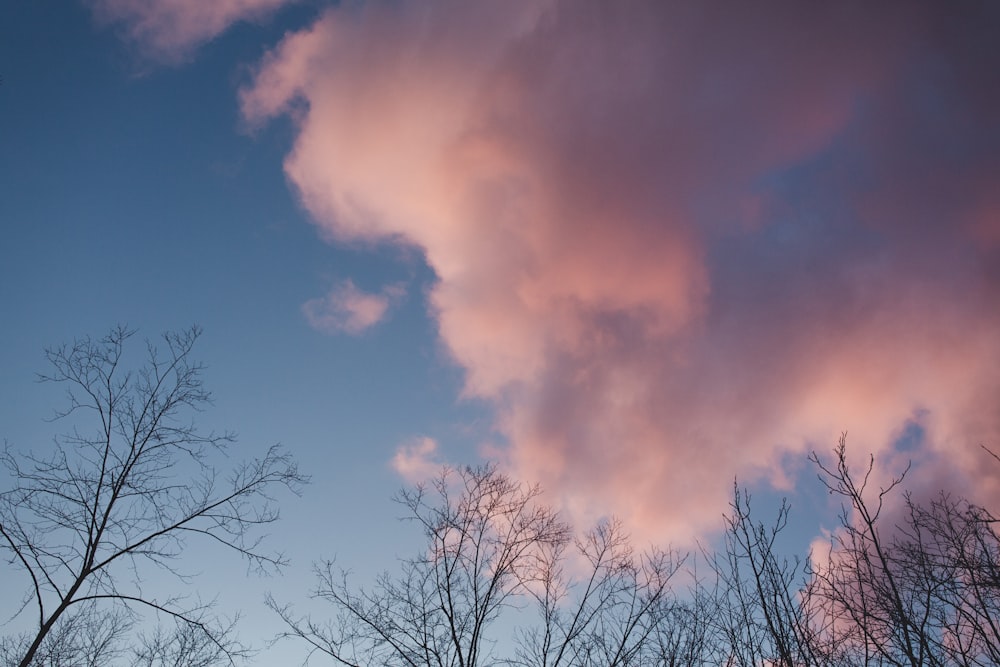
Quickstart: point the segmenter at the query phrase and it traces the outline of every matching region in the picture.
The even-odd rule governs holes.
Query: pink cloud
[[[395,472],[408,482],[415,483],[424,482],[440,474],[443,463],[440,459],[438,451],[438,444],[434,439],[425,436],[416,438],[399,446],[390,463]]]
[[[348,279],[331,289],[326,296],[309,300],[303,304],[302,311],[310,325],[319,331],[330,334],[345,333],[356,335],[363,333],[383,320],[387,316],[391,306],[403,296],[403,288],[399,285],[389,285],[379,293],[367,293],[360,290]]]
[[[1000,441],[1000,310],[997,256],[978,240],[991,235],[998,152],[974,149],[974,140],[989,135],[996,90],[984,82],[1000,59],[985,28],[968,47],[962,14],[936,16],[932,5],[914,5],[903,22],[895,12],[866,3],[738,5],[636,2],[435,3],[375,3],[329,10],[310,28],[288,36],[264,61],[242,98],[245,117],[255,124],[288,112],[299,133],[284,168],[318,225],[337,239],[392,240],[421,248],[438,278],[430,296],[442,341],[466,374],[465,393],[491,401],[508,442],[505,463],[527,478],[538,480],[581,517],[620,513],[640,534],[680,538],[717,524],[734,476],[790,484],[786,461],[812,448],[827,449],[846,428],[858,450],[892,455],[901,427],[920,414],[927,455],[969,481],[982,479],[973,451],[981,441]],[[951,63],[937,82],[923,57]],[[961,137],[948,133],[953,113],[965,119]],[[933,94],[943,94],[957,109],[934,104]]]
[[[123,25],[127,38],[145,54],[157,60],[171,62],[181,60],[190,55],[194,49],[216,37],[237,22],[259,20],[279,8],[297,0],[89,0],[99,21]]]

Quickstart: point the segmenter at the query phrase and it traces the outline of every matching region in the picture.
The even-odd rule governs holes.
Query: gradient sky
[[[444,462],[498,461],[519,478],[541,482],[551,500],[581,521],[619,514],[640,539],[689,544],[717,529],[734,479],[795,498],[810,450],[828,451],[845,430],[854,455],[876,454],[886,473],[912,461],[915,490],[952,486],[985,502],[1000,500],[1000,486],[979,445],[1000,446],[1000,40],[1000,4],[988,2],[824,3],[504,0],[486,1],[94,0],[54,3],[15,1],[0,5],[0,306],[0,420],[3,436],[17,448],[49,440],[56,392],[33,381],[46,347],[126,321],[147,336],[197,323],[206,329],[200,349],[217,402],[207,423],[238,430],[247,455],[280,440],[315,477],[303,499],[288,499],[278,537],[296,563],[281,590],[306,591],[309,559],[331,554],[366,573],[413,546],[401,538],[388,495]],[[260,599],[233,577],[223,601]]]

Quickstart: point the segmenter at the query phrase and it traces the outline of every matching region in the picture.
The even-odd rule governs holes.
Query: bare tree
[[[997,520],[984,508],[943,492],[928,503],[919,503],[907,495],[907,519],[897,540],[900,579],[908,589],[918,592],[928,608],[928,636],[935,654],[941,656],[941,661],[957,665],[979,665],[1000,664],[1000,539],[993,528]]]
[[[567,541],[539,549],[536,577],[525,589],[536,601],[541,623],[521,630],[518,654],[510,663],[525,667],[594,666],[611,667],[638,664],[663,647],[661,627],[675,610],[676,603],[670,585],[673,577],[684,563],[684,559],[671,552],[655,549],[643,554],[636,554],[620,522],[612,520],[600,524],[581,539],[574,540],[575,552],[566,557]]]
[[[908,554],[899,544],[903,534],[897,524],[883,525],[883,514],[890,496],[902,484],[906,471],[891,479],[887,485],[876,490],[870,488],[874,462],[873,456],[860,478],[856,478],[847,465],[845,434],[834,451],[835,462],[833,467],[823,463],[815,453],[810,457],[820,470],[820,478],[830,493],[843,498],[840,528],[833,533],[829,558],[826,564],[813,568],[812,595],[830,616],[838,642],[855,646],[861,651],[864,663],[918,666],[943,664],[934,620],[935,602],[932,592],[933,582],[928,577],[929,554],[922,545]]]
[[[144,608],[201,632],[233,662],[240,650],[214,623],[208,605],[184,596],[158,597],[142,586],[142,571],[151,565],[185,579],[175,564],[190,540],[199,539],[244,558],[250,568],[269,572],[284,565],[282,556],[261,550],[259,530],[279,517],[271,494],[282,487],[296,491],[305,480],[287,453],[274,446],[261,458],[239,465],[224,478],[213,464],[213,457],[233,442],[233,435],[202,431],[192,418],[212,400],[201,379],[203,366],[190,357],[201,330],[164,334],[161,348],[147,341],[144,362],[135,370],[128,370],[127,344],[135,332],[119,326],[99,341],[87,338],[45,352],[51,368],[40,380],[66,386],[67,405],[54,419],[68,423],[68,433],[55,438],[49,450],[37,446],[21,454],[6,446],[0,459],[14,485],[0,494],[0,544],[9,564],[23,572],[28,584],[20,611],[33,613],[37,622],[16,665],[28,667],[61,628],[72,628],[78,612],[105,610],[101,623],[109,618],[130,620]]]
[[[798,557],[781,556],[776,547],[779,535],[787,526],[791,506],[783,500],[774,523],[768,525],[754,521],[751,515],[750,494],[735,483],[730,513],[725,516],[725,532],[722,552],[704,554],[717,577],[717,612],[715,622],[727,646],[730,664],[751,667],[762,663],[786,667],[843,664],[843,656],[837,657],[825,631],[823,619],[810,604],[804,561]]]
[[[828,556],[822,560],[783,557],[777,549],[778,535],[787,525],[789,506],[783,503],[772,525],[753,520],[748,493],[736,486],[721,553],[705,553],[718,578],[714,615],[727,665],[819,665],[980,666],[1000,664],[1000,539],[994,528],[998,520],[984,508],[944,493],[926,503],[902,492],[906,470],[880,487],[874,486],[874,457],[858,476],[847,464],[846,437],[841,437],[831,465],[811,456],[829,493],[842,499],[839,525],[831,534]]]
[[[539,503],[539,488],[520,485],[490,466],[445,471],[429,486],[402,492],[398,500],[422,529],[427,543],[419,555],[404,560],[399,575],[381,574],[372,590],[354,589],[330,561],[317,566],[319,585],[313,595],[333,604],[334,620],[329,623],[295,615],[291,606],[269,601],[288,627],[283,636],[297,638],[341,665],[469,667],[493,664],[555,667],[559,665],[635,665],[649,645],[670,604],[668,582],[682,561],[658,550],[636,555],[618,522],[605,523],[575,542],[569,527],[549,508]],[[502,617],[508,639],[506,647],[499,647],[496,627]],[[542,616],[538,625],[523,629],[536,611]],[[585,573],[579,578],[570,575],[577,566]]]
[[[269,601],[289,627],[286,635],[300,638],[341,665],[431,665],[471,667],[489,662],[492,643],[487,630],[533,576],[535,550],[567,540],[567,528],[553,512],[537,503],[538,488],[523,488],[491,467],[445,470],[430,486],[402,492],[397,499],[407,510],[408,518],[420,524],[427,541],[426,549],[417,556],[404,560],[400,576],[381,575],[373,591],[354,590],[348,585],[346,573],[337,571],[331,561],[316,565],[319,584],[313,596],[329,601],[335,608],[336,622],[323,623],[295,617],[290,607]]]

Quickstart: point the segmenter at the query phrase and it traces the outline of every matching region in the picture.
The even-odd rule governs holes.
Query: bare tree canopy
[[[130,369],[128,349],[135,333],[121,325],[99,340],[87,338],[45,352],[51,368],[39,379],[66,387],[67,404],[53,419],[69,426],[48,448],[37,445],[22,453],[6,444],[1,459],[13,486],[0,494],[0,548],[9,564],[23,573],[27,583],[20,612],[35,616],[35,629],[21,638],[4,642],[9,661],[13,645],[21,652],[11,663],[23,667],[38,664],[45,650],[68,650],[74,636],[92,643],[108,637],[97,664],[106,664],[118,649],[116,641],[143,609],[179,624],[176,639],[208,641],[208,651],[232,664],[245,650],[233,638],[230,625],[216,619],[205,602],[182,595],[159,597],[143,589],[140,572],[151,566],[185,579],[176,564],[191,540],[203,540],[245,560],[252,570],[273,571],[285,564],[282,555],[263,549],[261,529],[279,518],[272,494],[281,488],[297,491],[305,480],[288,454],[276,445],[257,459],[238,465],[225,475],[213,463],[234,441],[232,434],[202,430],[194,420],[212,401],[202,382],[203,366],[191,357],[200,329],[165,334],[159,345],[147,341],[143,363]],[[154,665],[169,643],[163,635],[146,644],[152,652],[141,664]],[[45,657],[44,664],[87,664],[77,656],[66,663]]]
[[[776,549],[777,535],[787,526],[789,506],[782,504],[775,522],[768,526],[752,518],[747,492],[736,487],[722,552],[707,555],[719,579],[715,590],[719,640],[728,656],[726,664],[749,667],[758,665],[854,667],[874,665],[965,667],[1000,664],[1000,541],[994,527],[998,520],[985,508],[945,493],[923,502],[904,492],[906,470],[876,487],[874,456],[860,472],[849,467],[844,435],[828,461],[813,453],[811,458],[828,493],[842,503],[838,526],[831,531],[827,552],[794,559],[783,556]]]
[[[816,615],[825,614],[837,645],[853,649],[853,664],[922,665],[996,665],[1000,657],[1000,538],[994,529],[997,519],[985,508],[946,493],[922,502],[902,490],[906,471],[890,480],[884,487],[872,488],[873,458],[860,475],[848,468],[845,438],[841,437],[831,466],[812,456],[829,491],[844,501],[840,528],[832,534],[828,558],[812,567],[809,591],[816,604]],[[900,495],[902,509],[891,519],[886,511],[891,495]]]
[[[318,585],[313,595],[332,604],[332,622],[297,616],[291,605],[269,601],[288,627],[283,636],[304,640],[317,652],[342,665],[473,667],[480,665],[630,665],[643,650],[651,650],[661,618],[672,608],[668,582],[683,561],[659,550],[636,555],[617,522],[603,524],[576,541],[569,527],[554,511],[540,502],[540,489],[518,484],[492,467],[446,469],[429,485],[402,492],[397,499],[422,529],[426,542],[419,555],[403,560],[399,574],[382,574],[371,591],[351,587],[347,575],[328,561],[317,565]],[[526,617],[538,620],[511,633],[510,624]],[[503,635],[497,629],[505,612],[512,612]],[[507,638],[511,655],[504,656],[498,640]],[[581,577],[570,574],[580,568]]]
[[[982,666],[1000,664],[1000,547],[995,518],[986,509],[945,494],[923,504],[902,492],[906,470],[876,489],[873,457],[859,475],[847,465],[846,438],[841,438],[830,459],[811,456],[824,488],[842,504],[838,525],[831,530],[828,553],[787,555],[779,549],[792,509],[786,500],[769,522],[754,517],[750,494],[736,483],[718,548],[701,550],[708,570],[699,577],[696,561],[663,550],[637,553],[618,522],[608,520],[580,537],[541,500],[539,488],[520,485],[492,467],[446,470],[428,485],[402,492],[397,498],[426,540],[416,556],[402,560],[399,572],[382,574],[370,589],[358,588],[330,561],[316,565],[318,584],[312,596],[330,604],[328,616],[298,616],[292,604],[268,601],[286,625],[282,637],[296,639],[335,664],[428,667],[514,666],[519,667],[674,667],[711,666],[743,667]]]

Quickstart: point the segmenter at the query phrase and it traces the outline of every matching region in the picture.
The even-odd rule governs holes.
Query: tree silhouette
[[[14,485],[0,494],[0,546],[11,565],[22,572],[28,583],[19,613],[33,613],[37,624],[19,645],[23,651],[15,663],[22,667],[32,666],[46,649],[66,651],[73,637],[94,640],[93,626],[112,635],[103,651],[111,651],[116,639],[144,608],[180,623],[181,631],[202,635],[231,662],[244,651],[224,625],[211,615],[211,605],[182,595],[159,597],[147,591],[142,584],[142,570],[150,565],[184,579],[176,564],[190,540],[203,540],[245,559],[249,567],[266,572],[283,566],[282,555],[261,550],[261,528],[279,518],[272,494],[282,487],[296,491],[305,480],[287,453],[274,446],[262,457],[237,466],[223,477],[212,459],[234,441],[232,434],[205,432],[192,419],[211,402],[201,378],[203,366],[190,358],[200,329],[164,334],[160,348],[147,341],[144,363],[129,370],[126,348],[135,333],[121,325],[99,340],[87,338],[45,352],[51,369],[39,379],[66,386],[67,405],[54,418],[69,425],[66,434],[56,437],[48,449],[38,446],[19,454],[7,445],[0,459]]]
[[[772,524],[767,525],[752,518],[750,493],[734,484],[730,511],[724,518],[725,532],[721,551],[704,554],[717,577],[715,622],[722,642],[727,646],[729,664],[747,667],[763,664],[791,667],[802,665],[837,665],[836,647],[829,641],[824,618],[816,613],[809,595],[810,589],[804,586],[806,565],[802,558],[781,555],[776,548],[779,534],[787,527],[790,509],[788,502],[783,501]]]
[[[402,561],[400,574],[381,574],[372,590],[352,588],[347,575],[328,561],[316,566],[318,585],[312,595],[333,605],[332,621],[297,616],[292,605],[269,601],[288,627],[283,636],[299,639],[337,664],[358,665],[465,667],[495,664],[534,666],[632,666],[647,649],[651,654],[661,620],[671,607],[668,583],[682,561],[658,550],[642,555],[634,553],[617,521],[606,522],[575,542],[568,525],[551,509],[540,503],[539,488],[520,485],[491,466],[445,470],[429,485],[402,492],[397,499],[423,530],[426,542],[419,554]],[[497,656],[496,625],[506,611],[521,620],[534,608],[540,621],[513,632],[515,655]],[[581,578],[568,575],[571,567],[584,566]]]
[[[398,574],[383,573],[369,590],[352,586],[348,575],[326,560],[315,567],[319,583],[312,595],[331,604],[330,617],[298,616],[293,605],[268,601],[286,624],[282,637],[299,639],[337,664],[427,667],[502,665],[521,667],[666,667],[722,665],[737,667],[985,666],[1000,664],[1000,541],[995,528],[998,521],[987,509],[946,493],[924,503],[905,493],[906,470],[877,487],[874,456],[859,473],[848,465],[845,434],[829,459],[810,456],[827,491],[842,504],[826,553],[791,555],[780,552],[781,534],[787,528],[792,507],[784,501],[770,522],[754,518],[749,492],[735,484],[718,551],[702,548],[701,557],[709,566],[709,580],[698,577],[697,562],[663,550],[636,552],[618,521],[605,521],[578,538],[555,511],[541,503],[539,488],[519,485],[492,466],[446,470],[428,485],[401,492],[397,499],[423,530],[425,543],[417,555],[403,560]],[[679,593],[673,588],[679,572],[687,587]]]

